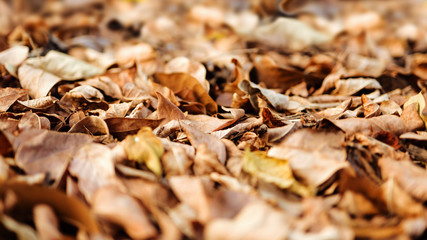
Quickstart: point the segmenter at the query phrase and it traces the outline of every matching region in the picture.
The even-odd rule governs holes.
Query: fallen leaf
[[[103,73],[103,70],[96,67],[87,63],[74,58],[66,54],[57,51],[51,50],[46,56],[39,58],[30,58],[23,63],[26,65],[28,65],[36,69],[42,70],[57,77],[62,80],[74,80],[91,77]]]
[[[114,117],[116,118],[107,118],[103,120],[107,123],[110,133],[112,134],[120,139],[124,139],[127,135],[137,133],[138,130],[144,127],[156,128],[160,123],[161,123],[162,119],[156,120],[148,119],[126,118],[120,118]]]
[[[378,163],[381,169],[381,173],[386,180],[390,179],[395,181],[402,189],[418,200],[425,201],[427,198],[427,188],[422,184],[418,184],[426,181],[427,177],[427,173],[422,169],[418,167],[409,161],[398,161],[388,158],[381,158]]]
[[[331,177],[339,170],[348,166],[346,160],[346,153],[343,147],[344,139],[344,134],[339,132],[324,132],[307,129],[302,129],[296,131],[288,136],[281,142],[268,151],[268,156],[278,159],[286,159],[294,175],[310,186],[317,187],[328,180]]]
[[[185,116],[179,108],[170,101],[164,97],[161,93],[157,92],[156,94],[158,99],[158,105],[157,109],[158,115],[157,113],[158,118],[163,119],[164,119],[165,123],[170,121],[173,120],[181,120],[185,119]]]
[[[3,88],[1,89],[0,90],[0,112],[5,112],[18,100],[26,100],[28,91],[22,89],[8,88]]]
[[[295,51],[303,50],[303,49],[313,45],[317,45],[329,42],[333,38],[326,34],[319,32],[302,22],[298,20],[289,18],[279,17],[273,22],[263,26],[260,26],[254,30],[253,35],[257,41],[261,42],[270,46],[278,48],[288,48]]]
[[[112,152],[109,148],[101,144],[92,143],[81,146],[79,149],[74,155],[70,163],[69,172],[78,179],[78,185],[80,190],[83,194],[88,202],[93,203],[96,191],[106,186],[111,186],[120,187],[121,183],[116,176],[115,171]]]
[[[49,205],[44,204],[40,204],[35,206],[33,210],[34,217],[34,221],[37,230],[37,234],[40,239],[52,240],[57,239],[67,239],[59,230],[59,222],[53,210]]]
[[[205,90],[203,86],[199,83],[197,79],[188,74],[183,73],[179,73],[165,74],[158,73],[154,75],[157,82],[169,88],[176,94],[184,99],[191,101],[197,101],[203,104],[206,108],[209,113],[217,113],[217,106],[214,100],[209,96],[209,92]]]
[[[144,208],[140,205],[136,199],[112,187],[103,187],[97,191],[93,199],[93,210],[96,215],[101,218],[119,225],[124,228],[124,229],[129,236],[134,239],[144,239],[156,237],[158,233],[155,227],[151,223]]]
[[[421,92],[416,95],[413,96],[406,101],[403,107],[404,109],[408,107],[412,104],[415,103],[416,105],[416,110],[417,110],[419,115],[424,122],[426,127],[427,125],[427,116],[423,114],[426,104],[426,102],[424,97],[422,93]]]
[[[348,79],[342,79],[336,82],[335,86],[335,90],[331,93],[333,94],[338,95],[350,96],[358,92],[363,89],[380,89],[382,88],[380,84],[376,79],[368,78],[352,78]]]
[[[331,120],[332,123],[344,131],[349,135],[352,135],[359,132],[363,133],[367,135],[372,136],[376,134],[381,131],[388,131],[392,133],[397,136],[405,132],[405,125],[402,119],[394,115],[381,115],[381,116],[369,118],[370,119],[358,118],[352,118],[335,120]]]
[[[16,67],[22,63],[28,56],[29,52],[29,48],[26,46],[17,45],[15,46],[10,48],[4,51],[0,52],[0,64],[6,65],[8,64],[12,65]]]
[[[226,155],[226,150],[224,144],[217,138],[209,134],[203,133],[192,127],[186,124],[181,124],[182,128],[186,134],[190,141],[193,146],[197,148],[198,147],[202,144],[206,144],[211,151],[217,154],[219,160],[221,164],[225,164],[227,156]]]
[[[217,219],[210,222],[207,226],[204,233],[204,239],[246,239],[250,238],[255,239],[286,239],[289,233],[288,225],[284,225],[288,220],[287,216],[282,212],[278,211],[264,203],[258,202],[254,202],[244,207],[234,219]]]
[[[162,143],[153,133],[149,127],[145,127],[140,129],[136,135],[129,135],[126,139],[122,141],[123,146],[127,155],[130,160],[145,164],[150,170],[160,177],[163,172],[161,163],[160,158],[164,153],[164,149]]]
[[[56,181],[60,180],[72,158],[79,149],[86,144],[91,142],[90,137],[82,134],[78,134],[60,133],[52,131],[34,129],[30,129],[23,132],[18,136],[13,144],[14,144],[16,164],[26,172],[29,174],[44,173],[49,173],[49,178]]]
[[[302,196],[308,196],[312,193],[308,188],[301,184],[296,181],[293,175],[292,170],[289,163],[286,159],[281,159],[267,156],[267,154],[263,152],[250,152],[248,149],[243,156],[243,170],[253,176],[267,182],[272,183],[283,189],[288,189]]]

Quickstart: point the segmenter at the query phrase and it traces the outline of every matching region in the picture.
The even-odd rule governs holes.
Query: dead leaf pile
[[[83,0],[77,1],[55,0],[0,0],[0,239],[281,239],[427,239],[427,41],[427,1],[259,0],[246,1],[238,0],[163,0]]]

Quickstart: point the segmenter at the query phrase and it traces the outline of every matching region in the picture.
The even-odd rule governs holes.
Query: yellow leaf
[[[403,107],[406,108],[410,105],[414,103],[418,104],[417,105],[417,110],[419,115],[424,122],[427,128],[427,116],[423,114],[426,104],[425,99],[422,93],[420,91],[420,93],[409,98],[408,101],[405,102]]]
[[[251,152],[250,150],[246,150],[243,159],[243,170],[253,176],[263,180],[267,182],[272,183],[283,189],[288,189],[297,194],[303,196],[307,196],[312,195],[312,191],[305,186],[296,181],[293,176],[292,171],[287,160],[272,157],[268,157],[266,153],[261,151]]]
[[[148,168],[154,173],[159,176],[163,175],[162,174],[162,168],[160,158],[163,154],[164,150],[163,146],[161,142],[152,132],[151,128],[147,127],[143,127],[136,135],[131,135],[126,137],[122,143],[129,160],[132,160],[141,163],[145,163]]]

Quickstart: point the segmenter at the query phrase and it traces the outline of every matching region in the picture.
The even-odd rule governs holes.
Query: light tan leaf
[[[226,150],[224,144],[217,138],[209,134],[204,133],[186,124],[181,124],[182,128],[186,134],[192,145],[197,148],[198,146],[202,144],[206,144],[211,151],[216,153],[221,164],[225,164],[227,155],[226,154]]]
[[[286,239],[289,233],[289,224],[285,224],[289,221],[287,216],[284,213],[277,210],[262,202],[254,202],[244,207],[234,219],[216,219],[210,222],[206,227],[204,234],[204,238],[209,240],[220,239],[230,239],[228,240],[237,239]]]
[[[93,211],[97,216],[121,226],[132,239],[142,239],[153,238],[157,236],[157,230],[150,222],[146,212],[136,199],[112,187],[103,187],[96,192],[93,201]]]
[[[416,199],[422,201],[427,201],[427,185],[422,183],[427,182],[427,173],[421,168],[415,165],[411,162],[405,160],[399,161],[389,158],[381,158],[379,161],[379,165],[381,169],[381,173],[384,178],[388,180],[394,179],[398,185],[402,188],[402,190],[408,193]]]
[[[44,240],[67,239],[59,230],[59,223],[56,215],[52,208],[48,205],[44,204],[38,204],[33,208],[34,221],[39,238]]]
[[[207,195],[206,191],[200,178],[189,176],[174,176],[169,179],[169,182],[172,190],[181,202],[185,203],[193,209],[197,214],[198,219],[202,222],[206,222],[212,218],[212,214],[210,208],[210,201]]]
[[[332,92],[335,96],[336,95],[350,96],[358,92],[363,89],[380,89],[382,88],[380,84],[376,79],[368,78],[351,78],[349,79],[342,79],[336,82],[335,87],[336,89]]]
[[[64,173],[69,162],[78,150],[87,143],[91,142],[90,137],[82,134],[61,133],[44,130],[31,129],[21,133],[16,139],[14,143],[16,164],[29,174],[44,173],[48,173],[50,178],[58,181]]]
[[[112,152],[109,148],[101,144],[91,143],[93,144],[87,144],[80,148],[75,154],[69,166],[69,172],[78,179],[78,185],[80,190],[86,198],[87,201],[91,203],[94,201],[94,195],[98,189],[100,189],[105,186],[111,186],[120,187],[121,185],[120,181],[116,177]]]
[[[1,64],[5,65],[10,64],[16,67],[17,66],[21,64],[28,56],[29,52],[29,48],[26,46],[16,45],[4,51],[0,52],[0,64]]]
[[[29,95],[33,98],[40,98],[46,96],[54,85],[61,81],[61,78],[43,70],[44,69],[34,67],[28,64],[24,63],[23,65],[19,67],[18,72],[18,77],[21,85],[24,89],[28,89]]]
[[[289,18],[279,17],[272,23],[259,27],[255,29],[253,35],[257,41],[267,44],[274,47],[281,48],[290,48],[291,50],[298,51],[310,46],[322,44],[327,42],[331,40],[332,36],[319,32],[314,29],[308,25],[298,20]]]
[[[204,175],[208,174],[212,172],[217,172],[221,174],[227,175],[228,173],[224,165],[221,164],[218,160],[217,154],[216,153],[211,151],[205,143],[201,143],[197,148],[196,157],[195,155],[193,168],[195,175]]]
[[[279,144],[271,148],[268,152],[268,156],[277,158],[286,159],[289,163],[294,175],[300,179],[305,183],[313,187],[317,187],[326,181],[339,170],[347,166],[346,157],[346,152],[342,145],[343,145],[345,135],[340,132],[320,132],[308,129],[302,129],[296,131],[287,137]]]
[[[48,52],[46,56],[39,58],[31,58],[27,60],[23,63],[32,67],[39,69],[56,76],[62,80],[75,80],[84,78],[88,78],[103,73],[103,70],[98,68],[97,67],[72,57],[66,54],[52,50]]]

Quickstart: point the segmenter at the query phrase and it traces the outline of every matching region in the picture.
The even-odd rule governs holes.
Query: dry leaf
[[[164,153],[164,149],[162,144],[160,140],[153,134],[152,130],[148,127],[144,127],[135,135],[129,135],[122,143],[129,160],[135,161],[140,163],[144,163],[150,170],[160,177],[163,172],[161,163],[160,158]]]
[[[62,177],[71,159],[80,148],[91,141],[90,137],[82,134],[76,134],[60,133],[51,131],[34,129],[30,129],[21,133],[15,140],[14,144],[16,164],[29,174],[44,173],[48,173],[50,179],[57,181]]]
[[[186,134],[190,141],[193,146],[197,148],[198,147],[202,144],[206,144],[211,151],[217,154],[219,160],[221,164],[225,164],[227,156],[226,157],[226,152],[224,144],[217,138],[211,135],[204,133],[203,133],[192,127],[186,124],[181,124],[182,128]]]
[[[255,29],[253,35],[257,41],[264,43],[277,48],[281,48],[285,47],[295,51],[301,50],[309,46],[322,44],[329,41],[333,38],[326,34],[317,31],[299,20],[287,18],[279,17],[272,23],[259,27]]]
[[[4,88],[0,89],[0,112],[4,112],[8,110],[17,100],[26,100],[28,91],[22,89],[8,88]]]
[[[115,175],[115,171],[112,152],[108,147],[100,144],[93,143],[91,144],[87,144],[81,147],[74,155],[69,168],[70,174],[78,178],[78,185],[80,190],[85,196],[87,201],[91,203],[94,201],[94,195],[98,189],[107,186],[120,186],[121,184]]]
[[[203,86],[199,83],[197,79],[188,74],[181,73],[163,74],[158,73],[154,75],[157,82],[169,88],[176,94],[182,98],[191,101],[196,101],[202,103],[206,108],[207,112],[212,113],[217,113],[217,106],[214,100],[209,96],[209,92],[205,90]]]
[[[294,178],[292,172],[290,165],[286,159],[281,159],[267,156],[267,154],[263,152],[250,152],[248,149],[243,156],[243,170],[253,176],[263,180],[267,182],[272,183],[283,189],[289,189],[294,192],[302,196],[307,196],[311,195],[311,191],[306,187],[297,182]]]
[[[150,222],[145,210],[139,204],[137,200],[126,194],[114,188],[108,187],[103,187],[97,191],[93,199],[93,211],[97,216],[122,226],[129,236],[134,239],[143,239],[152,238],[157,236],[157,230]]]
[[[289,233],[288,224],[282,224],[287,222],[287,216],[282,212],[276,210],[265,203],[255,202],[256,203],[249,204],[243,209],[239,213],[235,218],[230,220],[226,219],[218,219],[214,220],[208,224],[204,234],[204,239],[249,239],[247,238],[256,239],[286,239]]]

